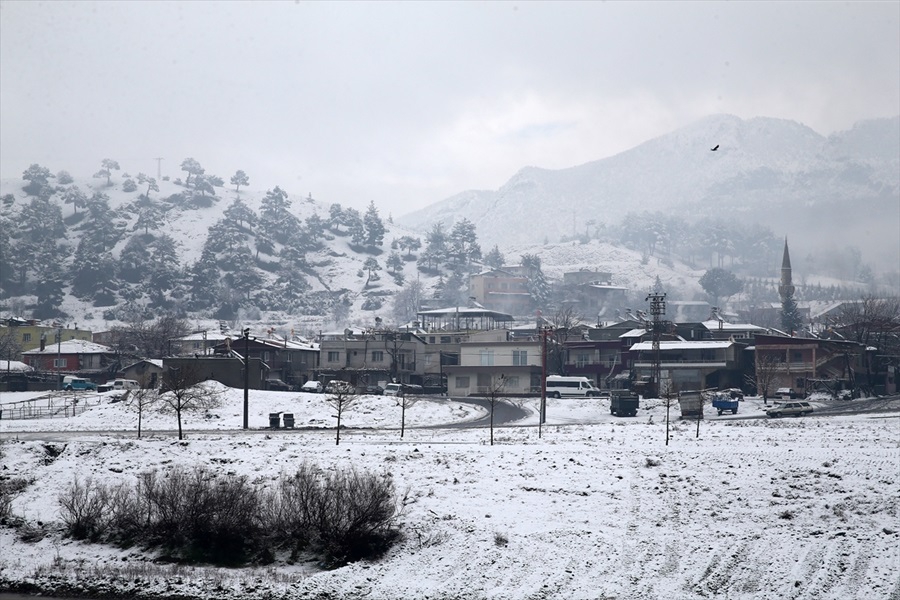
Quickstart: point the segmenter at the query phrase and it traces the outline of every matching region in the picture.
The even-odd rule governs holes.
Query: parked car
[[[802,416],[807,414],[811,414],[814,410],[810,403],[805,401],[792,401],[788,402],[780,403],[766,411],[767,416],[771,417],[796,416]]]
[[[66,391],[81,390],[97,391],[97,385],[87,379],[68,376],[64,378],[64,388]]]
[[[325,392],[329,394],[349,394],[354,392],[354,387],[348,382],[340,380],[332,380],[325,386]]]
[[[728,394],[731,398],[739,401],[743,401],[744,397],[743,391],[737,388],[730,388],[722,391]]]
[[[791,388],[783,387],[777,389],[774,395],[775,398],[792,399],[797,398],[797,393]]]
[[[291,386],[282,380],[276,378],[274,379],[268,379],[266,383],[267,383],[267,389],[273,391],[291,391]]]
[[[301,386],[300,390],[301,392],[316,393],[322,393],[324,390],[324,386],[320,381],[311,380],[306,382]]]
[[[365,389],[365,393],[371,395],[382,395],[385,389],[378,385],[368,385]]]

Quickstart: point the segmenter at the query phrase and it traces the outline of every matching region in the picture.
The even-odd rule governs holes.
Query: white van
[[[101,388],[106,391],[120,391],[141,389],[141,386],[139,382],[135,380],[123,379],[115,379],[104,384]]]
[[[570,397],[599,397],[601,392],[594,384],[591,380],[586,377],[572,377],[554,375],[546,377],[546,393],[548,397],[560,398],[565,396]]]

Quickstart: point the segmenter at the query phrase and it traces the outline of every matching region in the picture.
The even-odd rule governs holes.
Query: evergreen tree
[[[371,200],[363,219],[365,231],[365,244],[372,247],[378,247],[382,246],[385,233],[385,227],[375,206],[374,201]]]
[[[481,259],[481,250],[477,240],[476,229],[474,223],[464,218],[454,224],[448,238],[449,244],[448,263],[454,270],[469,271],[474,260]]]
[[[540,307],[546,307],[550,293],[549,285],[546,280],[542,271],[541,262],[540,257],[534,254],[525,254],[521,256],[521,266],[525,267],[527,273],[528,283],[528,290],[536,304]]]
[[[391,273],[397,273],[401,271],[403,267],[403,261],[401,257],[397,252],[393,251],[390,254],[386,262],[387,270]]]
[[[220,284],[220,273],[214,253],[205,247],[199,259],[189,268],[189,287],[191,299],[190,306],[195,310],[209,309],[214,306],[219,295]]]
[[[279,304],[278,308],[292,313],[303,306],[305,296],[311,288],[307,280],[305,271],[308,267],[303,251],[295,245],[289,244],[281,248],[278,274],[274,286],[275,299]]]
[[[291,202],[286,192],[277,186],[273,189],[268,191],[261,203],[257,236],[263,236],[262,244],[257,243],[258,248],[263,248],[266,253],[271,254],[274,250],[274,242],[285,244],[299,226],[299,222],[290,212]]]
[[[133,231],[144,230],[144,234],[148,235],[150,230],[158,230],[164,224],[164,213],[161,206],[155,202],[148,199],[145,199],[138,204],[138,217],[132,229]]]
[[[436,268],[447,260],[448,252],[448,240],[442,222],[436,222],[426,236],[426,246],[418,260],[419,267],[427,270],[432,270]]]
[[[190,186],[192,176],[201,175],[206,171],[203,169],[199,162],[192,158],[185,158],[181,164],[181,170],[186,171],[188,175],[185,181],[185,186]]]
[[[231,205],[224,211],[224,215],[225,219],[236,222],[243,228],[245,221],[248,227],[252,229],[257,222],[257,215],[250,207],[239,198],[235,198]]]
[[[399,249],[407,251],[407,260],[411,260],[413,258],[412,253],[418,250],[422,246],[421,239],[406,235],[408,236],[402,236],[397,242]]]
[[[484,264],[494,269],[501,269],[505,262],[505,258],[499,249],[497,245],[495,245],[484,258]]]
[[[144,236],[137,235],[131,237],[125,245],[121,253],[118,263],[118,277],[123,281],[128,283],[137,284],[142,282],[144,278],[146,261],[149,251]]]
[[[42,247],[38,256],[38,264],[42,265],[41,274],[36,286],[37,303],[33,314],[34,318],[48,318],[60,315],[60,307],[65,296],[66,276],[59,254],[58,248],[55,243],[47,243]]]
[[[230,182],[233,185],[235,185],[235,189],[238,194],[240,185],[246,186],[249,185],[249,178],[246,173],[242,170],[237,170],[235,174],[231,177]]]
[[[64,203],[73,205],[73,214],[77,214],[78,207],[84,207],[87,202],[87,197],[76,185],[72,185],[64,190],[62,194],[62,199]]]
[[[344,222],[351,237],[351,243],[357,246],[361,246],[365,244],[366,238],[366,232],[364,222],[358,210],[351,208],[347,208],[344,212]]]
[[[788,295],[782,299],[781,324],[782,328],[788,335],[797,332],[801,329],[803,322],[802,317],[799,311],[797,304],[792,295]]]
[[[49,179],[54,177],[48,168],[40,166],[39,164],[33,164],[23,172],[23,180],[30,182],[22,188],[27,194],[45,199],[52,195],[52,192],[47,192],[50,188],[49,183]]]

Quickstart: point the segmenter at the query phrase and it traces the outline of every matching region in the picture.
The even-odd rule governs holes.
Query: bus
[[[565,396],[570,397],[600,397],[601,391],[594,385],[593,381],[585,377],[569,377],[565,376],[551,375],[546,378],[546,393],[548,397],[560,398]]]

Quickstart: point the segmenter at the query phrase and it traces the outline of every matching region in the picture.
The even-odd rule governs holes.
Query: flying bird
[[[712,148],[711,147],[711,151],[717,151],[719,147],[719,143]]]

